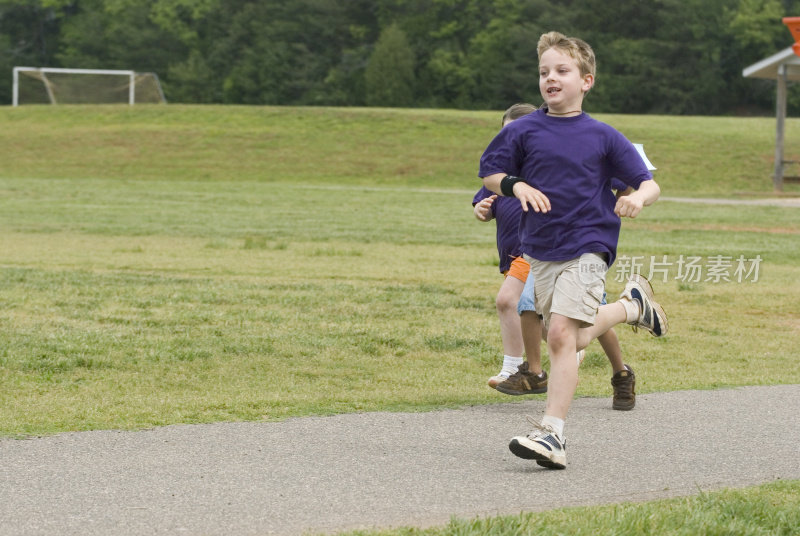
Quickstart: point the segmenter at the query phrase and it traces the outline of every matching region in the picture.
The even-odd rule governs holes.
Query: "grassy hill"
[[[25,178],[82,178],[93,177],[148,180],[240,181],[406,186],[475,189],[478,157],[498,129],[501,112],[335,108],[171,106],[38,107],[0,108],[0,142],[5,149],[0,155],[0,168],[4,177]],[[644,144],[649,157],[658,169],[657,176],[667,196],[734,196],[770,193],[775,131],[774,118],[694,117],[598,115],[633,141]],[[800,119],[787,120],[786,158],[800,160]],[[786,191],[800,193],[798,186],[789,186]]]

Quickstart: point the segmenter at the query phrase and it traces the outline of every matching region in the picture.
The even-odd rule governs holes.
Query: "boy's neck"
[[[574,117],[582,114],[583,112],[580,105],[571,108],[573,109],[568,108],[560,107],[553,109],[547,106],[544,107],[545,111],[548,116],[559,117]]]
[[[563,112],[555,110],[548,109],[547,115],[551,116],[560,117],[573,117],[582,114],[582,109],[563,111]]]
[[[548,107],[548,115],[559,117],[572,117],[580,115],[582,112],[582,108],[583,94],[578,99],[574,99],[570,102],[564,102],[557,106],[553,107]]]

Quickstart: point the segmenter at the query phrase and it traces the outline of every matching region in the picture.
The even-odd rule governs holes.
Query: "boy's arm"
[[[617,190],[614,196],[618,199],[623,196],[629,195],[630,194],[636,190],[633,187],[629,186],[623,190]]]
[[[474,205],[474,215],[479,221],[486,222],[490,221],[493,217],[491,208],[494,201],[497,197],[497,195],[493,195],[483,199]]]
[[[618,198],[614,211],[618,216],[634,218],[639,214],[644,206],[648,206],[655,202],[660,195],[660,188],[654,180],[647,180],[642,182],[638,190],[632,193]]]
[[[540,191],[530,186],[520,179],[518,182],[514,183],[512,189],[514,196],[518,198],[521,202],[523,211],[528,212],[528,204],[532,207],[535,212],[547,213],[550,209],[550,203],[548,198]],[[497,173],[483,177],[483,183],[486,188],[500,195],[504,195],[502,188],[502,181],[509,176],[504,173]]]

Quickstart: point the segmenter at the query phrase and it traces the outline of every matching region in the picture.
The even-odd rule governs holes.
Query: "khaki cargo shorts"
[[[579,321],[581,327],[587,327],[594,324],[598,308],[603,301],[606,276],[608,269],[604,254],[586,253],[577,258],[566,261],[539,261],[528,256],[524,256],[531,266],[531,276],[535,278],[535,309],[543,318],[547,330],[551,314],[556,313]]]

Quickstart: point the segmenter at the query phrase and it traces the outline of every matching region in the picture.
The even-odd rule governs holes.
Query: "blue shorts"
[[[536,312],[534,298],[534,279],[533,274],[529,273],[519,299],[517,307],[517,311],[520,316],[523,312],[530,311]]]
[[[517,311],[519,315],[527,311],[531,311],[536,312],[534,294],[534,277],[530,272],[527,278],[521,295],[518,302]],[[601,305],[607,304],[606,297],[608,296],[604,290]]]

